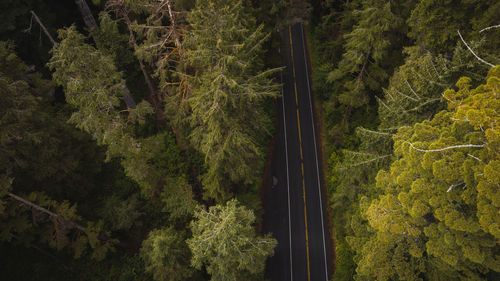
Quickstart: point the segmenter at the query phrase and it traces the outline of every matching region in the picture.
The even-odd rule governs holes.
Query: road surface
[[[325,202],[320,181],[318,150],[313,113],[313,108],[307,64],[307,54],[302,24],[296,23],[281,32],[282,42],[281,53],[286,63],[286,68],[282,75],[282,97],[278,101],[278,124],[271,173],[277,183],[274,187],[271,181],[271,186],[266,194],[264,205],[265,210],[264,221],[264,233],[271,232],[278,241],[274,256],[267,261],[266,268],[266,277],[273,281],[287,280],[294,281],[327,281],[330,276],[329,267],[329,243],[325,209]]]

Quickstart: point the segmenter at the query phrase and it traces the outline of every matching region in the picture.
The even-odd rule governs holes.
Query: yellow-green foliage
[[[489,270],[500,271],[500,258],[497,254],[500,249],[500,194],[499,190],[500,176],[500,139],[497,125],[500,120],[500,65],[490,70],[485,83],[473,89],[469,78],[463,77],[456,84],[458,90],[447,90],[444,95],[448,102],[448,110],[441,111],[431,120],[400,129],[394,137],[394,150],[399,159],[392,163],[389,171],[380,171],[377,176],[377,187],[384,192],[380,197],[372,202],[366,213],[366,219],[377,232],[364,247],[357,271],[359,277],[374,277],[378,280],[387,280],[395,277],[404,280],[420,280],[415,276],[426,276],[432,280],[437,273],[463,280],[478,280]],[[401,260],[374,258],[374,255],[396,254],[402,251]],[[382,244],[388,247],[381,250]]]
[[[195,219],[191,223],[192,237],[186,241],[192,253],[191,263],[194,268],[201,269],[204,265],[212,281],[225,280],[262,280],[264,271],[266,258],[273,254],[277,241],[268,234],[262,237],[257,234],[253,226],[255,222],[255,216],[252,210],[240,205],[236,199],[232,199],[224,205],[220,204],[209,208],[207,212],[204,208],[198,208],[194,214]]]
[[[270,77],[280,69],[263,70],[259,57],[264,43],[270,35],[263,32],[264,25],[256,26],[255,19],[248,13],[242,1],[214,0],[210,1],[197,1],[195,8],[191,11],[189,21],[191,27],[183,44],[186,49],[186,63],[188,71],[182,74],[190,86],[190,92],[185,99],[190,108],[190,116],[186,119],[191,127],[189,138],[193,147],[204,154],[207,171],[203,176],[203,185],[207,191],[206,196],[221,201],[230,199],[235,190],[254,185],[258,181],[264,162],[264,140],[269,134],[271,120],[264,110],[263,105],[264,99],[278,96],[280,87]]]

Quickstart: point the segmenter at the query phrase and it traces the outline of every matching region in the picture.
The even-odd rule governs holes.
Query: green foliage
[[[213,0],[215,1],[196,1],[196,7],[191,11],[189,22],[192,28],[188,33],[184,42],[186,61],[193,72],[183,73],[192,90],[187,95],[185,102],[190,106],[190,115],[187,117],[192,128],[190,135],[191,144],[197,149],[204,153],[208,171],[203,177],[203,183],[208,196],[221,201],[229,199],[232,193],[232,184],[249,185],[255,183],[262,171],[264,157],[262,150],[264,137],[268,134],[271,121],[262,109],[262,102],[264,98],[278,95],[278,85],[269,78],[277,69],[262,71],[258,57],[263,43],[267,37],[262,31],[263,26],[255,27],[255,20],[245,11],[242,1]]]
[[[498,243],[499,233],[497,226],[500,222],[495,214],[499,211],[497,185],[500,179],[493,169],[497,169],[500,149],[496,125],[500,117],[497,111],[500,106],[498,91],[500,84],[500,66],[490,70],[486,83],[471,90],[471,78],[461,78],[457,83],[458,91],[448,90],[443,94],[448,102],[448,110],[442,111],[431,120],[400,129],[394,137],[394,150],[399,159],[392,163],[389,171],[380,171],[377,176],[377,187],[383,194],[372,202],[366,212],[366,217],[377,234],[370,239],[376,246],[388,242],[386,250],[367,245],[361,251],[361,257],[357,271],[358,275],[376,277],[379,281],[394,278],[410,280],[408,276],[424,275],[430,279],[437,272],[444,276],[454,276],[460,280],[480,280],[488,270],[500,271],[500,260],[496,254],[500,248]],[[406,258],[400,260],[375,258],[371,256],[399,252]],[[376,270],[373,260],[387,268],[383,271]],[[379,276],[383,272],[387,275]]]
[[[252,225],[255,223],[255,217],[252,211],[244,207],[239,205],[237,200],[229,200],[226,205],[218,205],[210,207],[208,211],[202,208],[197,209],[194,215],[195,219],[191,224],[191,229],[194,236],[186,241],[192,253],[191,263],[196,268],[200,270],[204,264],[208,273],[212,276],[212,280],[251,280],[262,279],[266,257],[273,255],[273,250],[277,243],[275,239],[271,238],[269,234],[263,237],[257,236]]]
[[[444,100],[441,93],[452,85],[462,73],[467,73],[474,78],[475,83],[479,82],[488,71],[488,67],[476,60],[460,41],[455,48],[452,56],[449,60],[442,55],[435,56],[419,47],[410,47],[405,50],[407,57],[404,64],[396,70],[390,81],[388,89],[384,89],[384,98],[379,100],[379,117],[380,121],[379,130],[394,131],[401,126],[407,126],[426,119],[430,119],[434,114],[444,108]],[[468,43],[476,50],[484,50],[484,41]]]
[[[11,46],[4,42],[0,42],[0,88],[1,92],[0,101],[1,106],[0,124],[2,128],[0,132],[0,143],[2,150],[0,168],[2,173],[12,173],[12,168],[16,166],[26,166],[27,157],[23,157],[23,147],[26,148],[31,144],[39,144],[44,135],[42,131],[36,130],[36,126],[31,122],[36,122],[34,116],[39,108],[40,96],[50,90],[50,84],[47,80],[42,80],[38,74],[32,75],[26,73],[27,67],[14,53]],[[42,115],[40,119],[44,119],[47,115]],[[31,82],[34,87],[29,87]]]
[[[137,196],[134,196],[124,199],[119,198],[117,195],[112,195],[103,202],[102,207],[99,213],[102,218],[109,223],[110,229],[115,230],[126,230],[131,228],[136,220],[140,217],[141,213],[138,209],[139,205]]]
[[[129,109],[132,120],[126,120],[124,116],[120,115],[119,108],[121,104],[120,100],[124,92],[124,82],[111,59],[84,42],[85,37],[78,33],[75,27],[60,31],[61,42],[53,51],[53,56],[49,65],[54,72],[54,81],[65,87],[67,102],[81,110],[71,115],[70,122],[75,124],[80,128],[94,135],[99,144],[107,144],[111,146],[109,153],[120,151],[118,146],[128,138],[124,136],[126,132],[128,122],[140,122],[145,115],[153,111],[146,101],[138,104],[136,110]],[[123,140],[117,144],[116,139]]]
[[[263,98],[277,95],[279,87],[270,78],[277,70],[262,70],[263,45],[268,37],[263,26],[257,27],[250,1],[239,2],[232,8],[234,1],[215,1],[209,10],[201,11],[208,4],[199,0],[193,15],[193,26],[185,29],[185,12],[194,7],[193,0],[172,1],[179,29],[174,28],[165,1],[107,1],[106,8],[116,12],[117,21],[111,13],[101,13],[99,28],[92,30],[88,37],[77,31],[81,26],[74,25],[59,32],[60,42],[54,46],[48,67],[53,71],[53,83],[47,81],[21,62],[6,43],[0,43],[0,234],[2,253],[18,250],[27,256],[16,255],[16,262],[25,265],[21,274],[10,275],[17,267],[8,268],[6,276],[16,280],[79,278],[83,280],[148,280],[150,273],[157,280],[205,280],[207,274],[190,268],[185,228],[199,206],[202,189],[198,180],[212,176],[212,196],[224,201],[234,194],[256,209],[260,206],[258,184],[266,151],[264,147],[273,127],[267,108],[272,102]],[[31,1],[20,3],[8,2],[2,13],[7,16],[0,30],[1,37],[27,27],[30,16],[25,12],[34,9],[51,32],[53,26],[68,26],[78,14],[77,22],[82,20],[73,1],[61,6]],[[262,277],[265,259],[277,242],[268,238],[258,237],[251,225],[256,222],[253,213],[238,205],[238,214],[246,217],[239,231],[248,239],[240,241],[246,254],[239,260],[238,272],[249,278]],[[145,74],[152,73],[153,91],[149,98],[155,107],[144,101],[133,109],[127,108],[121,97],[131,89],[136,100],[143,96],[140,92],[145,85],[136,79],[139,71],[138,59]],[[204,119],[205,101],[214,93],[222,93],[214,103],[223,107],[211,123]],[[196,129],[209,124],[221,129],[208,138]],[[45,66],[46,58],[36,52],[27,56],[38,62],[36,68]],[[187,132],[195,132],[191,148],[183,144]],[[48,6],[67,13],[54,20]],[[19,47],[25,50],[34,45],[32,35],[22,35],[31,41]],[[94,1],[93,12],[105,5],[104,1]],[[172,31],[177,33],[183,45],[176,44]],[[223,16],[217,21],[211,15],[222,12]],[[164,105],[167,110],[167,121],[161,112]],[[198,62],[195,54],[208,55]],[[225,24],[223,31],[212,25]],[[260,244],[256,251],[248,243]],[[216,84],[211,81],[215,76],[220,78]],[[120,3],[119,10],[111,5]],[[61,251],[51,251],[47,245]],[[202,32],[208,25],[209,33]],[[211,154],[212,148],[220,153]]]
[[[118,21],[112,19],[110,15],[104,11],[99,14],[99,28],[92,31],[92,35],[96,44],[96,48],[108,56],[112,57],[116,66],[120,69],[134,62],[133,52],[129,46],[129,38],[126,34],[122,34],[119,29]]]
[[[348,244],[344,239],[336,239],[335,251],[336,257],[335,262],[336,266],[332,281],[338,281],[351,280],[355,272],[355,265],[352,260],[354,254],[352,250]]]
[[[417,122],[429,120],[446,107],[446,98],[441,94],[453,85],[461,75],[470,76],[472,86],[479,85],[489,68],[477,60],[457,36],[457,28],[461,31],[467,43],[476,54],[491,63],[498,63],[498,27],[479,32],[483,28],[498,24],[491,16],[497,12],[500,6],[494,1],[380,1],[376,3],[361,0],[344,2],[332,0],[316,5],[312,20],[313,73],[313,90],[323,100],[331,175],[328,187],[335,224],[335,244],[339,245],[336,254],[336,267],[335,280],[350,280],[349,272],[356,263],[360,273],[355,277],[364,280],[391,278],[411,279],[412,274],[418,275],[423,263],[416,266],[416,258],[409,259],[402,253],[400,257],[419,269],[415,271],[406,265],[394,263],[384,267],[382,260],[391,260],[395,247],[403,249],[412,243],[401,237],[397,245],[390,241],[384,242],[388,236],[373,234],[373,228],[368,224],[366,213],[371,202],[379,197],[384,191],[375,187],[375,177],[380,169],[388,169],[391,162],[398,158],[393,151],[393,134],[402,126],[412,126]],[[371,83],[361,84],[357,89],[364,89],[364,97],[353,95],[353,102],[363,104],[357,108],[350,108],[358,104],[347,104],[343,94],[350,94],[348,81],[354,81],[362,66],[362,59],[368,57],[366,66],[380,68],[385,75],[373,75],[369,72],[364,82],[375,81]],[[426,277],[430,280],[439,280],[446,276],[457,277],[457,270],[433,257],[430,262],[440,266],[425,266]],[[376,246],[382,253],[386,247],[388,252],[377,257],[371,252],[365,256],[361,254]],[[365,54],[376,49],[380,52],[378,59]],[[380,264],[367,264],[367,260],[380,259]],[[423,212],[425,208],[415,207],[414,212]],[[348,245],[351,250],[344,250],[343,245]],[[470,278],[474,274],[461,272]],[[404,64],[399,66],[404,55]]]
[[[388,36],[388,32],[396,32],[400,24],[401,20],[398,16],[393,13],[391,9],[391,2],[366,0],[368,1],[362,1],[362,9],[354,11],[354,16],[357,20],[357,24],[353,28],[351,32],[345,36],[346,39],[344,47],[345,51],[337,68],[328,75],[328,82],[342,84],[337,93],[340,103],[354,107],[359,107],[368,103],[373,93],[380,89],[390,73],[384,69],[383,61],[387,59],[389,54],[389,48],[391,43]]]
[[[55,71],[53,75],[54,81],[64,87],[66,94],[66,101],[77,109],[72,115],[69,121],[90,134],[102,145],[107,145],[107,152],[108,160],[113,157],[120,157],[126,173],[140,185],[146,194],[150,194],[157,184],[161,177],[158,170],[150,168],[148,162],[157,152],[162,140],[160,136],[141,139],[134,136],[134,124],[143,122],[145,116],[152,113],[152,109],[148,102],[144,101],[140,102],[135,109],[123,109],[124,105],[120,100],[125,90],[125,83],[120,72],[117,71],[111,58],[84,42],[84,37],[73,28],[60,31],[61,42],[53,51],[53,56],[48,66]]]
[[[162,202],[164,205],[163,210],[168,212],[171,218],[177,218],[188,217],[193,214],[195,208],[198,204],[196,200],[193,197],[193,191],[191,186],[187,182],[185,178],[181,177],[175,178],[167,178],[165,183],[165,187],[161,195]]]
[[[157,281],[172,280],[186,280],[193,274],[192,270],[189,266],[190,252],[185,242],[186,236],[184,233],[170,227],[168,228],[157,229],[150,232],[147,239],[143,241],[143,245],[141,249],[141,256],[144,260],[146,273],[147,272],[153,275],[153,279]]]
[[[461,33],[469,34],[475,38],[479,37],[478,31],[491,25],[497,20],[490,17],[499,11],[500,5],[495,1],[459,0],[448,0],[444,1],[430,0],[421,0],[414,8],[408,20],[408,24],[410,28],[409,36],[415,40],[417,45],[422,47],[434,53],[444,52],[453,50],[454,47],[459,39],[457,30],[463,31]],[[498,43],[498,41],[492,40],[491,43]]]
[[[16,55],[8,44],[0,42],[0,87],[1,95],[0,122],[2,129],[0,133],[0,149],[2,153],[0,157],[1,199],[1,240],[8,241],[19,235],[28,241],[36,238],[59,250],[66,248],[73,248],[75,257],[79,257],[84,250],[90,246],[96,259],[102,259],[112,246],[115,241],[108,239],[87,243],[91,236],[91,228],[76,227],[76,222],[82,219],[76,212],[76,205],[66,200],[56,201],[40,190],[52,191],[44,186],[46,180],[52,177],[52,182],[57,184],[56,175],[62,171],[71,176],[75,171],[79,160],[77,155],[68,156],[65,152],[58,150],[58,143],[64,141],[63,137],[56,139],[56,130],[62,130],[68,132],[61,122],[51,116],[45,101],[47,92],[51,91],[51,83],[42,79],[39,73],[30,74],[28,68]],[[15,197],[23,193],[28,193],[27,197]],[[95,234],[103,234],[100,227]],[[70,166],[61,168],[60,165],[66,163]],[[36,189],[31,189],[29,185],[34,185]],[[31,209],[33,204],[38,208]]]

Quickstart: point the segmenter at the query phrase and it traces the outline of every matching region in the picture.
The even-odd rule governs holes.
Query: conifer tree
[[[187,65],[194,70],[184,74],[191,89],[185,100],[192,110],[188,119],[192,128],[190,139],[193,146],[204,153],[208,171],[203,177],[203,183],[210,197],[226,201],[232,193],[231,186],[234,182],[243,185],[254,184],[262,170],[263,161],[262,142],[264,137],[269,134],[270,118],[262,109],[263,98],[277,96],[279,87],[269,77],[278,70],[263,70],[258,57],[261,51],[262,44],[268,37],[263,31],[263,25],[256,26],[254,18],[244,9],[243,1],[216,0],[204,1],[199,0],[190,14],[189,21],[192,28],[186,36],[185,43]]]
[[[193,269],[189,267],[189,263],[190,255],[189,250],[185,242],[186,235],[184,233],[170,227],[168,228],[157,229],[150,232],[147,239],[143,241],[143,246],[141,249],[141,254],[146,266],[145,268],[147,272],[151,273],[156,281],[173,280],[187,280],[193,273]]]
[[[384,241],[393,241],[393,246],[386,251],[391,252],[400,247],[406,246],[404,266],[411,266],[415,271],[432,278],[436,272],[462,280],[481,280],[481,275],[489,270],[500,271],[500,260],[496,254],[500,247],[498,240],[500,234],[498,216],[494,214],[499,212],[497,184],[500,179],[498,173],[499,148],[498,129],[499,108],[500,66],[491,70],[485,83],[472,90],[470,78],[463,77],[456,83],[458,90],[448,90],[443,93],[448,103],[448,110],[441,111],[432,120],[401,128],[394,137],[394,151],[401,158],[393,162],[389,171],[380,171],[377,176],[377,187],[383,194],[367,208],[366,215],[371,227],[375,228],[377,240],[384,236]],[[370,256],[374,254],[374,248],[366,247],[362,252],[358,274],[369,276],[376,274],[376,270],[371,269]],[[392,261],[388,266],[394,268],[401,268]],[[404,278],[397,272],[393,272],[395,278]],[[415,259],[420,259],[419,265],[415,263]]]
[[[267,257],[273,254],[273,250],[277,243],[275,239],[271,238],[269,234],[263,237],[258,237],[253,226],[255,222],[255,216],[252,211],[239,204],[237,200],[234,199],[229,201],[224,205],[218,205],[211,207],[207,210],[200,208],[194,214],[195,220],[191,222],[191,229],[193,233],[193,237],[187,240],[188,245],[192,253],[191,263],[195,268],[200,269],[204,265],[207,271],[211,276],[213,281],[224,280],[261,280],[264,272],[265,261]]]
[[[168,132],[161,132],[145,137],[136,134],[141,125],[145,125],[145,118],[154,111],[147,101],[142,101],[134,108],[127,108],[121,98],[126,90],[125,83],[122,77],[122,73],[117,70],[111,57],[84,42],[85,37],[73,27],[60,31],[61,42],[54,48],[49,67],[54,70],[54,81],[63,86],[66,92],[66,101],[76,109],[69,121],[90,134],[96,139],[98,144],[107,146],[107,159],[116,158],[120,159],[127,175],[139,184],[142,189],[143,194],[150,198],[154,194],[161,194],[163,199],[169,202],[189,202],[190,204],[181,208],[176,208],[174,203],[164,208],[169,211],[185,214],[189,214],[193,204],[191,188],[183,177],[186,171],[175,168],[181,166],[180,153],[174,143],[169,142],[171,138]],[[172,157],[178,162],[164,161],[164,157]],[[185,207],[188,211],[180,211]]]
[[[109,160],[113,157],[120,157],[127,174],[141,185],[146,193],[151,191],[156,185],[160,177],[156,171],[148,166],[148,162],[154,155],[155,147],[159,145],[160,138],[138,139],[133,134],[136,122],[143,122],[145,116],[153,111],[151,107],[146,101],[139,103],[135,109],[124,109],[124,103],[120,100],[126,88],[121,73],[117,71],[111,58],[102,53],[84,42],[84,36],[78,33],[75,27],[60,31],[61,43],[54,48],[52,57],[49,67],[55,71],[53,75],[54,81],[64,87],[66,94],[66,99],[68,103],[76,107],[77,111],[73,113],[69,121],[93,136],[99,144],[108,146],[107,153]]]
[[[388,57],[391,43],[388,36],[389,32],[395,32],[402,21],[392,10],[392,2],[366,0],[362,2],[362,8],[353,12],[357,22],[352,31],[346,35],[346,41],[344,47],[345,52],[337,68],[328,75],[328,82],[342,83],[337,93],[338,98],[341,103],[351,107],[359,107],[368,103],[373,95],[380,90],[390,73],[383,66]]]
[[[110,238],[108,233],[103,230],[102,222],[95,223],[89,222],[85,225],[79,222],[82,218],[76,213],[76,205],[66,200],[59,202],[49,197],[44,191],[53,191],[56,187],[46,186],[51,183],[58,184],[57,173],[62,173],[69,177],[74,176],[74,167],[79,165],[77,154],[69,155],[59,152],[59,142],[65,143],[64,137],[56,138],[58,130],[66,134],[72,134],[60,121],[50,116],[49,106],[46,102],[47,94],[51,92],[52,85],[49,81],[42,79],[39,73],[30,73],[29,68],[19,59],[8,44],[0,41],[0,123],[1,127],[0,134],[0,210],[0,241],[10,241],[15,237],[25,243],[35,238],[57,249],[72,248],[76,258],[80,257],[88,248],[92,248],[92,257],[101,261],[116,241]],[[52,177],[52,182],[46,179]]]
[[[461,30],[464,35],[470,36],[474,39],[478,39],[482,35],[479,31],[497,23],[498,17],[492,15],[497,15],[500,11],[500,4],[495,1],[467,0],[449,0],[445,1],[433,0],[420,0],[416,5],[407,21],[410,28],[408,35],[415,40],[415,44],[429,51],[434,55],[452,51],[459,38],[456,30]],[[487,47],[491,52],[497,49],[498,40],[492,36]]]

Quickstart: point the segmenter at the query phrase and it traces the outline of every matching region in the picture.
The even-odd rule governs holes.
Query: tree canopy
[[[263,237],[256,232],[254,212],[260,213],[259,185],[263,176],[267,145],[272,133],[272,97],[277,97],[279,86],[272,77],[278,70],[263,62],[271,27],[257,22],[256,10],[246,1],[109,1],[76,1],[61,5],[36,5],[36,1],[10,2],[1,5],[8,16],[0,31],[0,44],[0,151],[0,247],[3,253],[16,254],[15,261],[26,260],[26,268],[22,270],[5,255],[0,257],[1,264],[12,265],[5,277],[14,280],[31,280],[33,276],[54,280],[75,277],[92,280],[207,280],[207,270],[191,264],[192,251],[185,242],[194,239],[190,224],[199,221],[198,214],[204,208],[225,208],[224,202],[237,196],[243,200],[233,212],[246,221],[242,226],[239,220],[228,221],[226,225],[236,237],[247,237],[249,241],[240,245],[244,249],[250,243],[261,243],[260,250],[246,249],[239,270],[250,277],[263,275],[265,260],[277,243],[267,235]],[[233,278],[235,272],[212,266],[210,274],[219,278]],[[48,45],[45,40],[37,41],[30,32],[38,28],[41,36],[55,37],[52,33],[58,29],[59,36]],[[26,65],[14,52],[22,49],[22,58],[37,65]],[[26,36],[8,36],[24,29]],[[205,116],[210,107],[217,107],[213,115]],[[35,42],[44,46],[37,49]]]
[[[192,71],[184,73],[191,90],[185,98],[191,110],[188,120],[192,129],[189,136],[191,143],[205,155],[207,170],[203,180],[204,187],[208,192],[208,196],[220,201],[227,200],[234,192],[231,187],[235,184],[246,185],[254,185],[263,168],[263,141],[270,132],[271,121],[268,115],[263,109],[262,103],[264,98],[278,96],[278,86],[270,77],[277,69],[263,70],[259,55],[262,51],[262,45],[268,36],[263,31],[263,25],[257,26],[253,17],[243,5],[243,1],[213,0],[209,1],[196,1],[195,8],[190,12],[189,23],[192,29],[188,31],[184,44],[187,67]]]
[[[211,280],[250,280],[261,279],[264,269],[266,257],[273,255],[273,250],[277,243],[277,241],[268,235],[261,237],[257,235],[252,225],[255,223],[255,216],[252,211],[240,205],[238,201],[234,199],[229,201],[224,205],[219,205],[209,208],[208,211],[204,209],[198,209],[194,215],[195,220],[191,222],[191,229],[194,236],[186,241],[193,254],[191,262],[194,267],[200,269],[204,265],[207,271],[211,276]]]

